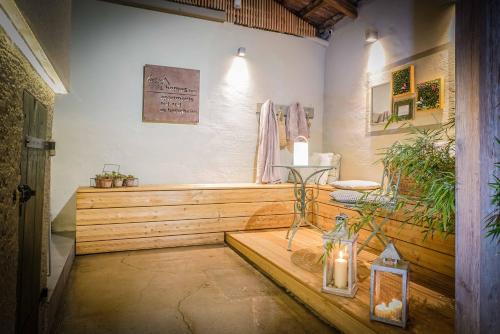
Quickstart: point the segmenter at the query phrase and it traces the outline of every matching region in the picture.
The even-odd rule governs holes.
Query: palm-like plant
[[[494,181],[490,183],[490,187],[495,191],[491,199],[491,203],[494,208],[492,212],[486,217],[486,224],[487,236],[500,243],[500,179],[497,175],[493,175]],[[500,169],[500,162],[496,162],[495,165],[497,169]],[[496,138],[497,144],[500,144],[500,139]]]

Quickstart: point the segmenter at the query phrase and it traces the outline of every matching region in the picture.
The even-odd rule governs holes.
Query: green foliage
[[[396,71],[392,73],[392,83],[393,81],[392,90],[393,90],[392,94],[394,95],[398,95],[410,92],[411,83],[410,78],[411,73],[410,71],[410,67]]]
[[[441,84],[441,79],[433,80],[418,84],[417,87],[417,102],[416,102],[418,110],[436,109],[440,107],[440,94],[441,94],[440,90],[442,89]]]
[[[411,177],[414,181],[413,187],[408,194],[399,194],[394,209],[404,213],[407,220],[403,223],[410,223],[424,227],[424,239],[431,234],[438,233],[444,236],[455,232],[455,188],[456,184],[455,167],[455,139],[449,133],[454,127],[454,118],[440,129],[420,129],[410,126],[412,133],[408,140],[396,142],[382,152],[381,161],[393,171],[400,171],[402,176]],[[388,207],[386,203],[370,202],[362,198],[356,206],[361,215],[354,225],[353,229],[359,229],[376,215],[383,216],[389,213],[393,209]]]
[[[114,180],[123,180],[127,178],[127,176],[118,172],[113,171],[112,173],[111,171],[111,178]]]
[[[96,180],[108,180],[113,179],[113,174],[111,173],[105,172],[101,174],[97,174],[95,177]]]
[[[500,179],[497,175],[493,175],[493,182],[490,183],[490,187],[495,191],[491,198],[491,203],[494,207],[493,211],[486,217],[486,224],[487,236],[500,243]],[[500,162],[496,162],[495,167],[500,170]],[[500,144],[500,139],[496,138],[497,144]]]

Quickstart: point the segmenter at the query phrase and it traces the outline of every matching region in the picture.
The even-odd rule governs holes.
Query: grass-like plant
[[[392,170],[401,172],[402,177],[409,177],[414,181],[407,194],[398,194],[394,210],[404,214],[404,223],[411,223],[423,227],[424,231],[423,239],[437,232],[444,237],[455,232],[455,188],[456,184],[455,163],[455,141],[453,133],[454,123],[454,117],[449,122],[437,129],[421,129],[408,125],[411,130],[411,136],[405,140],[396,142],[382,151],[381,161]],[[378,203],[361,199],[355,207],[361,215],[354,224],[354,229],[358,230],[376,215],[388,215],[386,203]]]
[[[493,175],[493,182],[490,183],[490,187],[494,190],[494,192],[491,199],[491,203],[494,207],[492,212],[487,216],[485,221],[486,223],[487,236],[500,243],[500,179],[497,175]],[[495,167],[500,171],[500,162],[496,162]],[[500,144],[500,139],[496,138],[497,144]]]

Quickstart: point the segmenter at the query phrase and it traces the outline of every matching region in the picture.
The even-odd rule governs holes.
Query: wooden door
[[[25,91],[23,96],[24,112],[24,143],[21,164],[21,183],[18,188],[20,199],[19,252],[18,293],[18,314],[17,333],[36,333],[38,329],[38,317],[41,294],[40,280],[41,272],[41,249],[43,214],[44,181],[46,154],[45,148],[47,121],[47,109],[29,93]]]

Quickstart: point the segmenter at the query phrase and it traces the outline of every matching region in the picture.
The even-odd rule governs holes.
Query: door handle
[[[20,194],[20,195],[19,199],[21,203],[24,203],[28,201],[31,197],[36,195],[36,191],[30,188],[30,186],[26,184],[23,184],[18,186],[18,190]]]

